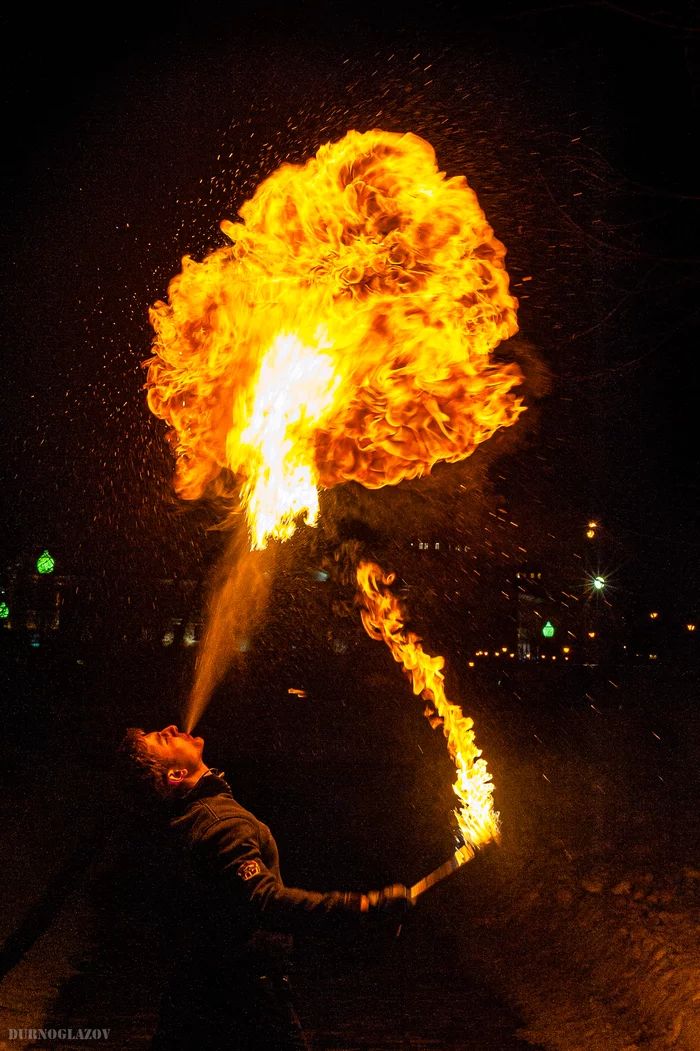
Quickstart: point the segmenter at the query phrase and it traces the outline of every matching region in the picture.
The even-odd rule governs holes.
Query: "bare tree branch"
[[[700,33],[700,28],[693,27],[663,22],[643,14],[625,9],[607,0],[597,0],[595,6],[606,7],[618,13],[630,18],[670,31],[685,34],[693,34]]]

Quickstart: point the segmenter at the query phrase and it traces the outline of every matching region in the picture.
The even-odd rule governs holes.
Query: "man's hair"
[[[162,799],[173,794],[167,778],[168,772],[173,767],[171,763],[154,755],[149,749],[146,743],[144,730],[132,727],[127,729],[126,734],[118,749],[120,765],[130,786],[136,790],[141,790],[141,794],[154,793]]]

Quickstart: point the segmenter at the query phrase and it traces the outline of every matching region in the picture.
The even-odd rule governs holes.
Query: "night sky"
[[[605,525],[626,591],[692,603],[698,587],[697,370],[695,359],[700,273],[697,231],[698,187],[690,151],[697,129],[699,14],[693,4],[624,8],[611,4],[489,5],[466,17],[455,3],[428,4],[416,16],[394,4],[254,4],[247,10],[219,4],[95,8],[90,23],[60,7],[41,19],[27,6],[4,25],[4,333],[2,404],[3,565],[40,545],[56,549],[65,568],[90,573],[189,572],[201,557],[204,514],[179,507],[170,492],[171,463],[160,424],[146,411],[141,364],[150,354],[149,304],[163,296],[186,251],[198,257],[225,241],[218,228],[282,160],[301,161],[351,128],[415,132],[430,140],[446,173],[466,175],[507,252],[512,291],[520,298],[520,333],[551,373],[551,393],[539,402],[536,420],[490,471],[494,497],[527,532],[534,558],[546,559],[550,533],[568,543],[592,514]]]

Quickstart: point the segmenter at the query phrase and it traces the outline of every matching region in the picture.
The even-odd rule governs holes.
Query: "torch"
[[[477,851],[491,842],[500,842],[499,816],[493,806],[493,783],[480,749],[476,746],[473,719],[464,716],[460,707],[449,701],[445,693],[443,669],[445,664],[444,657],[428,655],[422,647],[420,637],[404,629],[404,613],[398,599],[389,590],[395,574],[387,574],[375,563],[361,562],[357,570],[357,579],[362,606],[361,617],[365,629],[371,638],[385,642],[396,662],[401,664],[410,680],[414,695],[421,695],[427,703],[425,714],[433,728],[442,727],[450,755],[457,769],[457,778],[453,790],[461,805],[454,811],[463,845],[446,862],[410,888],[410,897],[414,900],[428,889],[472,859]]]
[[[476,856],[475,848],[464,844],[444,863],[409,888],[409,895],[414,901],[428,889],[456,871]]]

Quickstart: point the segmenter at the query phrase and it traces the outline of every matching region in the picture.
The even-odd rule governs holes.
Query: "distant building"
[[[515,573],[515,582],[517,613],[517,655],[520,660],[537,660],[543,657],[559,656],[564,619],[560,605],[551,596],[541,567],[524,563]]]
[[[201,633],[200,612],[201,592],[195,581],[163,578],[148,580],[139,578],[101,577],[56,572],[54,560],[41,562],[41,557],[29,564],[17,564],[7,569],[0,579],[0,632],[6,631],[25,638],[30,645],[39,646],[52,640],[85,644],[114,643],[129,645],[194,645]]]

